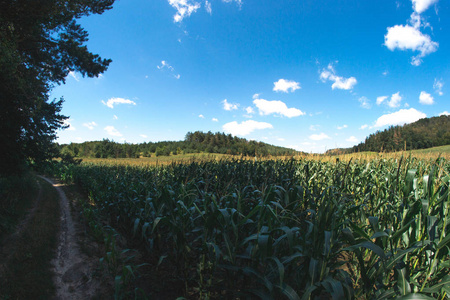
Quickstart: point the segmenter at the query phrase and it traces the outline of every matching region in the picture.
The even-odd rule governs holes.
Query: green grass
[[[60,215],[58,194],[52,186],[43,180],[39,179],[42,191],[35,213],[21,231],[19,236],[15,237],[6,247],[8,247],[10,255],[1,259],[5,259],[3,272],[0,276],[0,299],[49,299],[54,295],[55,287],[52,280],[52,267],[50,262],[54,255],[57,242],[57,237],[59,226],[59,219]]]

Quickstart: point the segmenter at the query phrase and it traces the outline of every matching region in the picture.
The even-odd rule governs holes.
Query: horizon
[[[303,1],[299,3],[238,0],[195,1],[191,0],[140,0],[132,2],[117,1],[112,10],[80,19],[79,23],[89,33],[88,50],[113,60],[108,70],[97,78],[84,78],[78,73],[70,73],[64,85],[56,86],[51,93],[51,98],[65,97],[62,114],[70,116],[68,129],[58,132],[58,144],[77,143],[107,139],[135,144],[147,142],[182,141],[188,131],[219,132],[308,153],[323,153],[330,149],[351,147],[364,141],[367,136],[390,126],[408,124],[423,118],[449,114],[446,86],[449,80],[449,36],[449,2],[435,0],[405,0],[361,3],[356,0],[346,1],[344,5],[328,2]]]

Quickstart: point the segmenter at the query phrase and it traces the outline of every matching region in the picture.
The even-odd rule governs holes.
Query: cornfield
[[[243,160],[196,162],[163,166],[137,166],[85,164],[60,168],[59,175],[80,185],[88,194],[95,211],[109,218],[111,226],[125,231],[144,246],[148,255],[157,258],[158,264],[155,268],[171,267],[184,286],[184,297],[199,299],[393,299],[445,299],[450,293],[449,257],[450,237],[449,201],[450,163],[442,158],[430,161],[402,157],[397,159],[376,159],[369,161],[322,162],[302,159],[257,161]]]

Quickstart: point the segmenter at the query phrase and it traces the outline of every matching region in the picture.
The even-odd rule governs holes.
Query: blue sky
[[[266,0],[124,0],[115,2],[113,10],[78,20],[89,33],[88,49],[114,61],[106,72],[98,78],[84,78],[78,73],[70,73],[65,84],[54,88],[51,98],[64,97],[63,114],[68,115],[70,127],[58,134],[58,143],[81,142],[107,138],[119,142],[138,143],[146,141],[182,140],[188,131],[224,132],[246,138],[308,152],[320,153],[336,147],[350,147],[364,140],[366,136],[388,126],[413,122],[421,118],[449,114],[450,56],[449,0],[399,0],[395,1],[323,0],[270,1]]]

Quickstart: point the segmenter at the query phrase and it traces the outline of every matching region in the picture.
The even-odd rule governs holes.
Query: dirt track
[[[91,299],[96,293],[100,286],[100,283],[92,277],[97,266],[97,261],[90,258],[85,255],[80,251],[78,243],[78,236],[73,217],[72,219],[70,204],[60,184],[56,184],[50,179],[40,176],[43,179],[53,185],[59,194],[61,211],[61,226],[58,238],[58,243],[56,256],[52,263],[54,267],[55,276],[54,281],[57,288],[55,298],[53,299]]]

